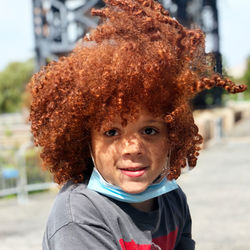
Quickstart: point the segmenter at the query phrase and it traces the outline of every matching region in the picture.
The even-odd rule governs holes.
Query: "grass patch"
[[[17,198],[17,194],[12,194],[8,195],[5,196],[1,197],[0,196],[0,200],[9,199]]]
[[[50,189],[42,189],[44,190],[38,190],[30,191],[29,190],[28,195],[33,195],[43,193],[49,192]],[[0,196],[0,200],[14,199],[14,198],[16,199],[17,198],[17,194],[12,194],[8,195],[5,196],[1,197]]]

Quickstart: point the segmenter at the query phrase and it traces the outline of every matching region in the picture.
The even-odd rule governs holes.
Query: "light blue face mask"
[[[136,194],[132,194],[124,192],[120,187],[111,184],[105,181],[101,175],[96,168],[94,168],[88,184],[87,188],[95,191],[104,195],[123,202],[132,203],[136,203],[145,201],[154,198],[178,188],[178,186],[175,180],[171,181],[167,180],[165,176],[159,183],[151,184],[144,192]]]

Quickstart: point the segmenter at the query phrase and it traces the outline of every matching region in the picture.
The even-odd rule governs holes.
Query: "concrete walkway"
[[[179,179],[179,183],[182,187],[187,195],[193,220],[193,236],[197,243],[196,250],[250,250],[250,119],[239,122],[231,134],[215,145],[201,152],[197,167],[192,171],[184,175]],[[30,196],[30,200],[27,204],[19,205],[15,199],[4,200],[0,200],[0,250],[41,250],[41,245],[43,233],[48,215],[52,205],[56,192],[50,192]]]
[[[56,191],[53,192],[48,192],[32,195],[29,196],[29,201],[25,204],[18,204],[16,199],[10,199],[0,200],[0,250],[42,250],[42,239],[48,215],[52,205],[52,203],[56,195]]]
[[[201,250],[250,250],[250,119],[244,121],[240,121],[235,128],[232,133],[217,144],[201,152],[201,154],[196,168],[190,172],[182,176],[179,182],[187,195],[193,220],[193,236],[196,241],[196,249]]]

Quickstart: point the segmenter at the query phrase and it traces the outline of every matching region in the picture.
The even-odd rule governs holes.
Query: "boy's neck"
[[[158,205],[157,198],[154,198],[143,202],[137,203],[131,203],[129,204],[138,210],[144,212],[150,212],[157,209],[158,207]]]

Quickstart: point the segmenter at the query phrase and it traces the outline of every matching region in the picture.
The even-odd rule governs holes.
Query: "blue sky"
[[[34,42],[33,32],[31,0],[0,0],[0,32],[1,36],[0,45],[0,71],[11,61],[23,61],[33,56]],[[250,8],[250,0],[217,0],[218,10],[219,10],[220,34],[220,43],[221,51],[226,60],[228,67],[232,68],[242,64],[250,53],[250,16],[249,12]]]
[[[0,0],[0,32],[1,36],[0,45],[0,70],[4,68],[9,62],[14,61],[22,61],[27,59],[33,56],[34,54],[33,50],[34,46],[32,19],[31,0]]]
[[[218,4],[219,13],[220,41],[221,51],[225,58],[229,67],[236,67],[244,62],[244,61],[250,54],[250,0],[217,0]]]

